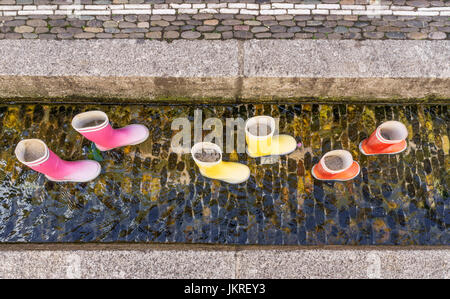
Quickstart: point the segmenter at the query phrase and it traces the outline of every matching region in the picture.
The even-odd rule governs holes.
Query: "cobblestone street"
[[[198,39],[218,40],[223,39],[352,39],[356,40],[371,39],[384,39],[437,40],[450,39],[450,1],[381,1],[351,0],[299,1],[293,0],[281,1],[247,0],[243,1],[153,0],[77,0],[73,2],[69,0],[0,0],[0,39],[150,39],[155,40]]]

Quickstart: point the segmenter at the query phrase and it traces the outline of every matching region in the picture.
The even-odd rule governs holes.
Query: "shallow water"
[[[408,105],[402,106],[318,105],[298,105],[172,106],[12,105],[0,105],[0,242],[169,242],[237,244],[346,244],[357,245],[380,244],[450,244],[449,181],[449,106]],[[182,155],[170,152],[170,139],[176,133],[169,128],[173,118],[188,116],[192,122],[195,108],[202,108],[204,117],[241,117],[245,119],[255,115],[269,115],[280,118],[280,132],[294,135],[303,147],[274,164],[261,164],[261,159],[251,159],[245,154],[223,154],[224,161],[237,161],[247,164],[251,170],[251,177],[245,184],[231,185],[202,177],[189,154]],[[22,138],[41,138],[60,157],[67,160],[91,158],[101,161],[103,172],[95,181],[87,183],[54,183],[19,163],[14,156],[14,147]],[[106,112],[115,128],[131,123],[142,123],[150,128],[150,137],[145,143],[102,153],[93,150],[92,144],[71,127],[71,120],[76,113],[99,108]],[[383,121],[392,119],[404,122],[409,132],[407,152],[391,156],[363,156],[358,149],[359,142],[366,137]],[[347,149],[361,165],[361,174],[352,181],[340,183],[321,182],[312,178],[310,170],[323,154],[332,149]]]

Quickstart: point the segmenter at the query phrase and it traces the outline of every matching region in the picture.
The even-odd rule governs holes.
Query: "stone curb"
[[[166,250],[163,244],[154,249],[145,249],[146,245],[141,245],[142,249],[138,251],[132,244],[130,249],[101,249],[89,250],[78,244],[77,249],[61,250],[66,245],[57,245],[58,250],[52,250],[51,246],[46,250],[17,250],[6,248],[0,251],[0,278],[210,278],[379,278],[450,278],[450,250],[446,247],[428,247],[424,249],[401,247],[394,249],[379,247],[363,247],[359,250],[352,247],[338,246],[332,250],[314,248],[268,249],[240,249],[234,246],[217,249],[201,249],[208,246],[201,246],[196,250],[195,246],[177,245],[174,249]],[[97,245],[86,245],[92,249]],[[125,248],[129,244],[121,246]]]
[[[450,42],[446,41],[292,41],[283,40],[217,41],[174,41],[170,43],[156,41],[114,40],[47,41],[43,40],[0,40],[0,96],[3,100],[54,99],[74,100],[78,98],[88,98],[96,102],[106,102],[116,100],[138,102],[161,101],[176,101],[182,98],[204,101],[219,98],[227,100],[278,99],[292,99],[304,97],[336,98],[343,97],[361,101],[385,101],[431,97],[443,100],[450,98],[449,80]]]

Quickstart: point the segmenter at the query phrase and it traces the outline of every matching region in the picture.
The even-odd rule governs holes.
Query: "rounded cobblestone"
[[[427,36],[431,39],[436,40],[446,39],[447,36],[446,33],[442,32],[432,32]]]
[[[15,27],[14,31],[17,33],[30,33],[34,31],[34,28],[29,26],[24,25],[22,26]]]
[[[196,39],[200,37],[201,35],[201,33],[200,32],[192,31],[184,31],[183,33],[182,31],[181,37],[185,39]]]
[[[412,32],[407,34],[408,38],[411,39],[417,40],[426,39],[428,35],[426,33],[418,32]]]

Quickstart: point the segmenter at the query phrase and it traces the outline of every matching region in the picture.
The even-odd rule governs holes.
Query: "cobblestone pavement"
[[[233,106],[163,106],[15,105],[0,105],[0,242],[112,242],[116,241],[245,244],[367,245],[371,244],[420,245],[448,245],[450,219],[449,174],[449,105],[320,105],[316,104],[280,105],[258,105],[246,104]],[[172,120],[179,117],[193,118],[195,108],[202,109],[204,118],[250,117],[256,115],[271,115],[280,119],[280,132],[292,134],[304,146],[272,164],[262,164],[260,159],[251,159],[245,154],[224,154],[224,161],[237,161],[248,164],[252,175],[246,183],[232,185],[202,177],[190,155],[170,152],[170,141],[175,132],[171,130]],[[44,139],[55,153],[68,160],[91,158],[101,160],[102,173],[95,181],[81,184],[51,182],[41,175],[20,164],[14,157],[14,147],[20,139],[33,137]],[[131,123],[142,123],[150,128],[150,138],[144,143],[102,153],[93,150],[92,144],[73,130],[70,123],[74,114],[91,109],[102,109],[108,114],[114,126],[119,127]],[[391,119],[401,120],[409,130],[408,148],[404,153],[390,156],[363,156],[358,149],[359,142],[366,137],[382,122]],[[312,178],[310,169],[326,151],[341,148],[349,150],[361,166],[361,174],[352,181],[340,183],[321,182]]]
[[[0,39],[104,39],[119,38],[168,40],[181,39],[261,39],[269,38],[282,39],[405,39],[418,40],[422,39],[435,40],[450,39],[450,1],[406,1],[402,0],[384,1],[371,0],[277,1],[253,0],[240,1],[160,0],[22,0],[0,0]]]

